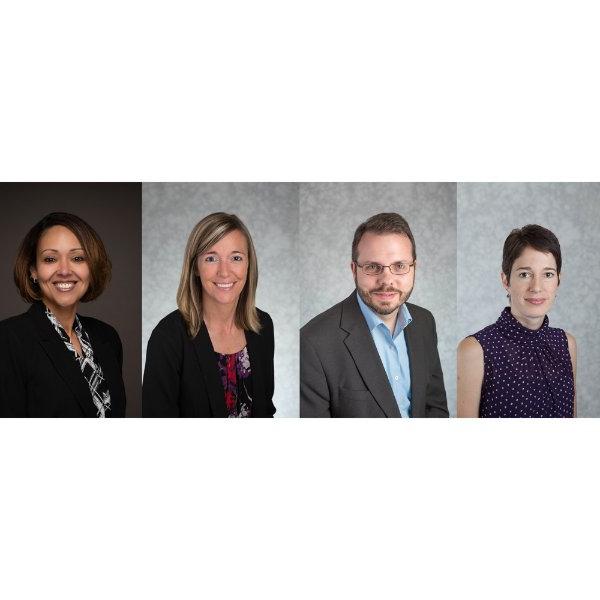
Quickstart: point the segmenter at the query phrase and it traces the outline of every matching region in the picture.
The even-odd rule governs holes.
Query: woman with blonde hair
[[[257,258],[250,234],[237,215],[220,212],[208,215],[195,226],[188,239],[177,297],[178,309],[161,320],[152,333],[148,343],[143,386],[143,417],[272,417],[275,411],[272,401],[274,386],[273,358],[274,354],[274,337],[272,320],[268,314],[256,308],[255,299],[258,276]]]

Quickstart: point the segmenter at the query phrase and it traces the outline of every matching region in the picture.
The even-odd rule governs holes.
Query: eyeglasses
[[[389,268],[391,273],[394,275],[404,275],[409,273],[410,269],[415,263],[396,262],[389,265],[382,265],[378,263],[368,262],[361,265],[361,264],[355,262],[356,266],[361,268],[365,275],[376,276],[381,274],[385,268]]]

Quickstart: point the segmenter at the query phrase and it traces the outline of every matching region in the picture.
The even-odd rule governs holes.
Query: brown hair
[[[366,221],[360,224],[355,232],[352,245],[352,261],[356,262],[358,255],[357,247],[362,237],[365,233],[370,232],[377,234],[383,234],[394,233],[407,236],[411,242],[412,248],[413,261],[416,261],[416,248],[414,238],[407,221],[400,215],[396,213],[380,213],[371,217]]]
[[[200,279],[197,273],[197,258],[229,233],[236,230],[241,232],[245,236],[248,247],[248,270],[246,283],[237,301],[235,320],[237,326],[244,330],[249,330],[258,333],[260,329],[260,323],[255,305],[255,297],[258,279],[258,270],[256,254],[250,233],[242,222],[236,215],[219,212],[209,215],[201,220],[191,232],[186,246],[180,282],[177,295],[177,301],[178,307],[187,325],[188,331],[191,337],[196,337],[202,323],[202,289]]]
[[[83,248],[90,269],[90,283],[86,293],[82,296],[81,301],[86,302],[93,300],[100,296],[110,280],[112,266],[101,238],[91,226],[78,216],[62,212],[54,212],[47,215],[29,230],[21,244],[14,265],[14,281],[20,293],[24,300],[31,303],[42,298],[39,285],[32,280],[30,269],[36,265],[38,244],[43,233],[50,228],[56,226],[62,226],[68,229],[77,237]]]
[[[512,267],[515,261],[522,253],[526,247],[531,247],[536,250],[545,253],[550,253],[554,256],[557,267],[557,274],[560,275],[562,263],[560,244],[557,238],[550,230],[535,224],[531,224],[518,229],[513,229],[504,242],[502,265],[502,270],[508,281],[509,280]]]

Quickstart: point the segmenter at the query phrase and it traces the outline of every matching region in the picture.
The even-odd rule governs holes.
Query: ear
[[[506,291],[510,291],[510,285],[508,280],[504,272],[501,272],[500,276],[501,278],[501,282]]]
[[[354,261],[352,261],[350,265],[351,266],[351,270],[354,277],[356,277],[356,265]]]
[[[37,271],[32,265],[30,268],[30,277],[33,279],[38,279],[38,276]]]

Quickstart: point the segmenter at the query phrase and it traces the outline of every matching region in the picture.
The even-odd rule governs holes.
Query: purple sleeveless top
[[[529,330],[516,320],[507,306],[496,322],[473,335],[484,349],[484,371],[479,412],[479,417],[574,417],[574,380],[566,333],[561,329],[549,327],[546,315],[540,330]]]

